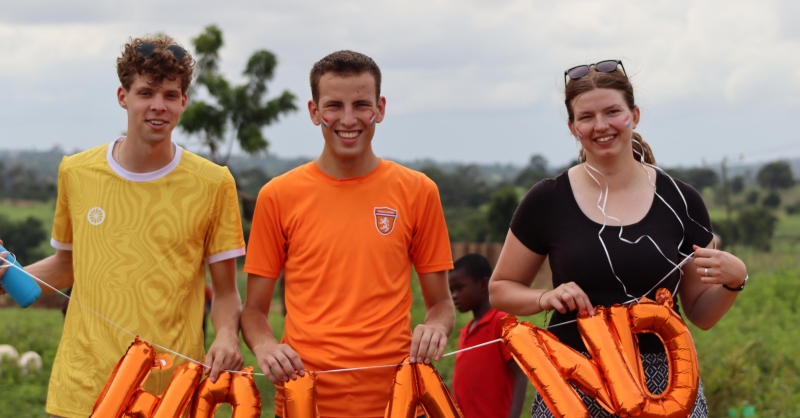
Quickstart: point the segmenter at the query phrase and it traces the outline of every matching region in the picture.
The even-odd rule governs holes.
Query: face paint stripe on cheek
[[[582,140],[584,139],[583,136],[578,128],[576,127],[575,129],[577,137]]]
[[[324,128],[329,128],[329,122],[325,117],[321,117],[321,122]]]
[[[622,121],[624,122],[626,127],[630,127],[632,123],[631,118],[632,117],[628,116]]]
[[[376,114],[373,112],[372,116],[370,120],[370,126],[374,125],[376,122]]]

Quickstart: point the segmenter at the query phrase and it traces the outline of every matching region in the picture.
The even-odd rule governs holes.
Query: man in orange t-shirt
[[[322,154],[314,161],[273,179],[259,192],[244,271],[248,273],[248,292],[241,320],[244,337],[265,373],[277,386],[306,372],[400,363],[407,355],[413,363],[440,359],[454,325],[454,308],[450,297],[446,273],[453,265],[445,222],[436,185],[423,174],[375,156],[371,146],[376,126],[384,119],[386,100],[380,96],[380,70],[371,58],[351,51],[338,51],[315,63],[310,76],[313,99],[308,104],[311,121],[321,128],[325,143]],[[318,375],[317,403],[322,417],[383,417],[389,399],[394,367]],[[267,318],[276,280],[283,270],[286,283],[286,315],[283,340],[276,341]],[[411,263],[418,274],[427,310],[425,322],[411,331]],[[282,415],[282,399],[276,397],[276,415]]]

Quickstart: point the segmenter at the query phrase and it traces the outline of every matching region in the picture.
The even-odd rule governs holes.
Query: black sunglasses
[[[140,55],[146,59],[150,57],[157,48],[155,44],[149,42],[145,42],[135,46],[135,51]],[[186,55],[186,50],[178,45],[171,45],[165,48],[166,50],[171,52],[175,58],[179,61],[183,60]]]
[[[569,69],[564,72],[565,78],[565,85],[567,82],[567,78],[574,80],[580,79],[588,74],[590,70],[590,67],[595,66],[596,71],[608,73],[616,71],[617,67],[621,66],[624,74],[627,78],[627,74],[621,60],[606,60],[596,63],[576,66]]]

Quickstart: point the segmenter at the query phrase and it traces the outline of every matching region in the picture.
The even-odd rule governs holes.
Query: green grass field
[[[744,248],[734,250],[748,264],[751,280],[735,305],[722,321],[707,332],[691,327],[700,359],[701,372],[712,417],[728,417],[728,410],[754,405],[758,416],[783,417],[800,417],[800,347],[796,325],[800,320],[800,287],[796,283],[800,268],[796,255],[795,237],[800,237],[800,218],[781,215],[772,253],[760,253]],[[6,411],[13,411],[15,417],[46,417],[44,409],[50,370],[61,334],[62,316],[58,310],[0,309],[0,344],[11,344],[21,352],[31,350],[41,353],[44,365],[40,373],[26,374],[12,365],[0,365],[0,415],[8,416]],[[256,382],[264,404],[262,417],[272,417],[274,389],[264,377],[257,377]],[[52,204],[41,204],[22,209],[0,205],[0,212],[19,219],[28,215],[28,208],[43,216],[52,216]],[[414,299],[412,314],[414,324],[422,322],[425,314],[417,280],[411,280]],[[451,382],[454,359],[451,355],[435,365],[447,384]],[[447,351],[455,351],[457,344],[457,331],[469,321],[471,314],[458,314],[456,330],[450,338]],[[270,319],[278,335],[283,331],[282,316],[275,312]],[[256,365],[254,355],[242,343],[245,365]],[[534,392],[530,384],[523,416],[528,416]],[[230,418],[230,407],[224,406],[216,413],[219,418]],[[244,292],[245,279],[241,273],[238,279],[240,291]],[[213,330],[206,340],[207,347],[213,339]],[[535,324],[541,325],[541,318],[532,318]]]

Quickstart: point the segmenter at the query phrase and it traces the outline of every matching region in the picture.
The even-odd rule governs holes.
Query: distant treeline
[[[574,160],[565,166],[551,167],[546,158],[540,155],[533,155],[526,165],[441,163],[430,160],[421,160],[399,163],[424,172],[437,184],[451,237],[455,241],[484,242],[502,242],[506,235],[511,218],[520,200],[531,186],[543,179],[554,177],[578,162]],[[689,184],[704,194],[711,206],[723,209],[729,214],[725,221],[715,223],[715,229],[727,243],[744,243],[758,248],[769,249],[776,219],[772,211],[781,209],[788,214],[800,214],[800,201],[782,201],[796,198],[793,194],[781,191],[790,189],[795,183],[791,162],[777,161],[743,171],[741,166],[729,171],[724,183],[719,171],[708,167],[674,168],[664,169],[668,174]],[[0,152],[0,198],[46,201],[56,198],[56,183],[58,166],[65,152],[57,147],[48,151]],[[232,156],[227,162],[242,195],[246,219],[252,212],[254,200],[262,186],[272,178],[307,162],[310,158],[285,159],[269,155],[256,157]]]

